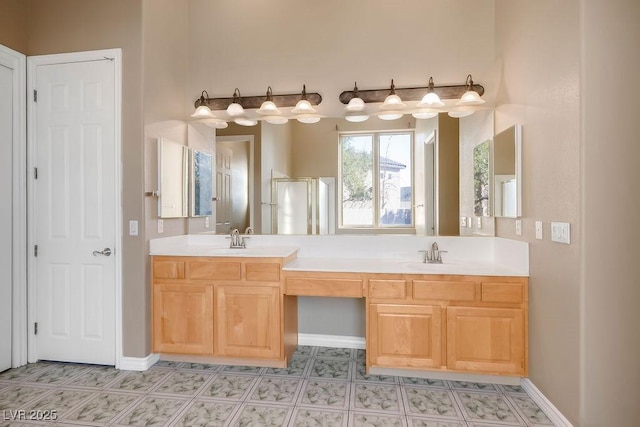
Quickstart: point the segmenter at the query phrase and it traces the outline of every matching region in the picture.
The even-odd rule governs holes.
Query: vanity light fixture
[[[466,79],[466,91],[459,100],[456,105],[462,105],[467,106],[480,105],[486,103],[480,96],[473,88],[474,85],[471,74],[469,74]]]
[[[193,121],[197,123],[202,123],[215,128],[220,129],[228,128],[228,124],[223,120],[217,118],[210,109],[207,104],[207,100],[209,96],[205,89],[203,90],[200,97],[196,102],[197,107],[195,111],[191,116],[193,118],[197,120]]]
[[[292,113],[295,114],[295,118],[300,122],[309,124],[316,123],[320,121],[320,116],[317,115],[315,110],[307,98],[306,93],[306,85],[303,85],[303,88],[301,98],[296,104],[295,108],[292,109]]]
[[[234,117],[240,116],[244,113],[244,109],[241,103],[241,95],[239,89],[235,88],[233,95],[233,102],[227,107],[226,111],[229,116]]]
[[[353,96],[345,108],[346,112],[345,117],[346,120],[352,122],[362,122],[367,120],[369,116],[365,111],[365,104],[363,100],[358,96],[357,82],[354,82]]]
[[[435,108],[444,106],[444,104],[434,90],[434,82],[431,76],[428,83],[428,91],[417,105],[418,108]]]
[[[391,81],[390,91],[389,95],[385,98],[383,104],[379,106],[381,110],[395,110],[395,111],[404,109],[407,105],[402,102],[402,99],[397,95],[395,91],[395,87],[393,79]]]
[[[269,86],[266,93],[266,100],[262,103],[260,107],[256,112],[262,115],[269,116],[280,115],[281,113],[273,101],[272,88]]]

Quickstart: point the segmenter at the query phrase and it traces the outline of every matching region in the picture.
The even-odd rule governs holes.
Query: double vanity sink
[[[518,376],[527,375],[528,247],[526,243],[491,237],[457,238],[437,237],[440,248],[447,251],[441,264],[424,263],[420,251],[431,247],[434,238],[410,236],[252,236],[246,249],[230,249],[223,236],[197,235],[151,240],[153,274],[153,350],[168,360],[202,361],[284,367],[295,350],[298,334],[297,297],[314,296],[341,298],[364,298],[366,307],[366,370],[380,368]]]

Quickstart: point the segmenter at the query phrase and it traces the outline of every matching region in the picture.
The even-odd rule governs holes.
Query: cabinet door
[[[447,364],[450,369],[496,374],[505,374],[520,375],[524,373],[524,332],[523,309],[483,308],[447,307]]]
[[[370,342],[367,351],[369,352],[370,362],[373,366],[392,367],[441,368],[441,308],[437,306],[430,306],[383,304],[370,304],[369,309],[369,338]]]
[[[213,355],[213,285],[194,285],[178,284],[174,285],[160,284],[154,284],[153,289],[153,352],[207,355]]]
[[[281,323],[280,290],[277,286],[216,285],[216,313],[215,317],[216,339],[216,355],[223,356],[269,358],[281,358]]]

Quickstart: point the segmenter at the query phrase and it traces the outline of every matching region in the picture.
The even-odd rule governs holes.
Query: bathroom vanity
[[[336,237],[300,236],[269,236],[247,249],[227,249],[219,236],[180,236],[152,241],[153,350],[165,359],[280,367],[286,366],[297,345],[298,333],[297,296],[312,296],[343,298],[364,298],[366,306],[366,370],[373,368],[402,369],[517,376],[527,376],[528,250],[526,244],[495,238],[437,238],[450,251],[443,264],[423,264],[417,249],[427,247],[433,238],[411,236],[377,237],[377,246],[371,246],[367,236],[351,238],[334,247]],[[474,256],[472,251],[484,248],[483,256]]]

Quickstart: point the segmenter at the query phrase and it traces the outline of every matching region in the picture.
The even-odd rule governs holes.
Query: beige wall
[[[459,177],[460,153],[459,119],[450,117],[445,114],[439,114],[438,119],[436,155],[437,161],[437,212],[438,234],[446,236],[459,236],[459,211],[460,201],[459,194],[460,184]]]
[[[580,426],[637,426],[640,418],[639,393],[636,385],[640,383],[640,311],[637,303],[640,299],[640,281],[638,277],[638,266],[640,234],[637,224],[637,214],[640,207],[640,192],[637,186],[640,181],[637,101],[640,96],[640,87],[636,83],[640,66],[640,3],[636,1],[590,1],[580,0],[582,21],[581,67],[582,197],[581,204],[583,245],[581,307],[583,320],[580,334],[583,338],[582,353]]]
[[[1,44],[24,54],[27,53],[27,8],[28,2],[24,0],[0,0],[0,44]]]
[[[523,237],[516,237],[514,219],[497,219],[497,232],[499,236],[530,242],[530,310],[529,329],[530,379],[573,423],[578,421],[580,395],[579,360],[580,353],[579,274],[581,236],[579,210],[580,206],[579,57],[580,26],[578,0],[559,2],[549,0],[534,2],[516,2],[508,0],[496,0],[496,50],[498,69],[500,73],[495,116],[496,131],[500,131],[517,122],[523,125]],[[571,222],[571,245],[550,242],[550,224],[551,220]],[[544,222],[544,240],[535,240],[534,223],[537,219]]]
[[[122,47],[123,57],[122,151],[123,171],[123,222],[127,225],[129,220],[140,220],[140,230],[144,230],[143,177],[143,134],[142,121],[143,107],[142,102],[143,82],[142,35],[142,2],[131,0],[97,1],[61,0],[53,2],[46,0],[28,0],[28,55],[36,55]],[[147,257],[143,236],[128,237],[128,227],[124,227],[123,238],[123,279],[124,355],[142,357],[149,353],[149,320],[146,314],[149,301],[147,297],[145,267]]]

